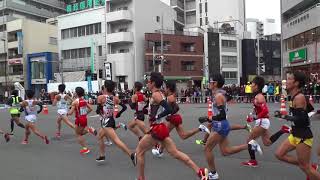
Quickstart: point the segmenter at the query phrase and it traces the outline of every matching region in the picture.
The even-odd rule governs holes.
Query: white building
[[[277,33],[277,28],[275,19],[265,19],[264,21],[263,19],[264,29],[264,35],[266,36],[271,35]]]
[[[89,68],[90,65],[91,47],[94,42],[95,58],[95,66],[99,65],[100,71],[103,71],[103,65],[105,62],[112,63],[112,79],[120,84],[122,88],[125,87],[132,88],[135,81],[142,80],[144,73],[144,34],[147,32],[154,32],[161,29],[161,18],[163,15],[163,29],[173,29],[176,17],[176,13],[167,5],[158,0],[139,1],[131,0],[113,0],[106,2],[106,8],[98,7],[72,13],[58,17],[59,35],[59,48],[63,62],[63,68],[67,71],[74,71],[83,72]]]
[[[219,2],[212,0],[161,0],[169,5],[176,11],[177,17],[177,21],[175,25],[176,29],[181,30],[184,28],[191,28],[202,27],[207,25],[211,26],[215,28],[219,28],[225,23],[229,23],[238,33],[242,35],[244,30],[245,20],[245,0],[224,0]]]

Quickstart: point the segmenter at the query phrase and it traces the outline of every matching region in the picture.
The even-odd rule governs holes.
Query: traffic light
[[[261,72],[265,73],[266,71],[266,69],[265,64],[260,64],[259,69],[260,67]]]
[[[257,22],[256,30],[257,34],[257,39],[261,39],[263,37],[264,33],[264,24],[261,22]]]

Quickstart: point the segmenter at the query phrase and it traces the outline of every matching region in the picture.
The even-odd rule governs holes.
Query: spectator
[[[279,83],[277,83],[275,89],[275,94],[274,92],[275,96],[275,102],[279,102],[280,100],[280,87]]]
[[[274,102],[274,87],[272,83],[269,83],[268,88],[268,93],[267,91],[268,97],[268,101],[271,102],[271,101]]]
[[[251,97],[252,94],[251,85],[249,81],[245,87],[245,92],[247,100],[247,104],[248,103],[250,102],[250,104],[252,100]]]

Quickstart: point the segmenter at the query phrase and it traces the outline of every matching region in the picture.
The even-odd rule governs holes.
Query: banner
[[[90,61],[91,59],[90,63],[91,73],[94,73],[95,71],[95,63],[94,65],[95,59],[95,44],[93,38],[91,38],[91,50]]]
[[[92,80],[91,76],[89,76],[87,77],[88,87],[88,92],[92,92]]]
[[[18,46],[18,53],[19,55],[23,54],[23,33],[21,32],[17,32]]]

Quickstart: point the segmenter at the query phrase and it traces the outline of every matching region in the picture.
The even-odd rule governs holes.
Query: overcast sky
[[[275,19],[276,20],[277,28],[278,33],[280,33],[280,26],[281,28],[280,21],[280,0],[246,0],[246,8],[247,13],[246,14],[247,18],[254,18],[258,19],[263,20],[267,18]]]

